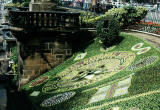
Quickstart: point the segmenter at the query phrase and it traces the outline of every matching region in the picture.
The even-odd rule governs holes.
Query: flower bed
[[[155,47],[143,40],[136,37],[121,33],[121,35],[124,39],[121,43],[103,52],[98,40],[96,40],[84,50],[84,53],[88,53],[84,57],[80,57],[84,54],[76,54],[65,62],[47,73],[43,75],[31,82],[23,86],[23,91],[25,91],[30,100],[37,109],[38,110],[82,110],[80,109],[89,110],[103,109],[108,110],[153,110],[151,109],[159,110],[160,86],[159,81],[160,83],[160,51]],[[78,55],[79,60],[75,60]]]
[[[146,32],[157,34],[160,34],[160,24],[152,23],[154,22],[150,22],[140,21],[142,22],[135,24],[137,25],[133,25],[128,28],[133,29]]]

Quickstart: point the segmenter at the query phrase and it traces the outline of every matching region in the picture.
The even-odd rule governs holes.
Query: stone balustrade
[[[9,12],[10,18],[10,24],[15,27],[26,28],[26,29],[29,28],[33,27],[34,28],[70,28],[68,29],[73,28],[79,28],[79,17],[80,13],[64,12],[53,12],[55,11],[49,12],[42,12],[26,11],[11,11]]]

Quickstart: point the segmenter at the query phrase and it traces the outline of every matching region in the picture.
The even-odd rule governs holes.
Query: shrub
[[[86,20],[87,19],[82,19],[82,22],[85,24],[93,25],[94,24],[98,21],[104,18],[107,18],[111,16],[115,17],[119,22],[121,27],[123,28],[127,28],[128,26],[137,23],[135,22],[140,22],[140,20],[141,20],[145,17],[147,13],[147,9],[143,7],[135,7],[137,8],[130,6],[125,6],[127,7],[119,8],[113,8],[111,9],[103,15],[95,17],[93,15],[93,19],[92,17]]]
[[[105,29],[104,28],[104,18],[102,18],[98,23],[96,27],[96,31],[97,37],[100,41],[104,42],[105,38],[106,38],[106,34],[107,34]]]
[[[10,58],[14,63],[12,65],[12,69],[14,74],[17,74],[18,68],[18,58],[17,47],[16,46],[12,48],[11,49],[11,54]]]
[[[29,2],[24,2],[20,5],[23,7],[29,7]]]
[[[144,17],[145,19],[145,17],[147,13],[147,9],[144,7],[136,7],[136,16],[137,22],[140,22]]]
[[[11,54],[10,59],[14,61],[16,63],[18,63],[18,58],[17,47],[13,47],[12,49],[11,47]]]
[[[96,18],[97,15],[95,13],[89,12],[81,12],[79,19],[80,20],[80,24],[84,26],[88,25],[89,26],[93,26],[94,24],[94,22],[89,22],[90,19],[92,19]]]
[[[113,18],[112,17],[109,21],[108,26],[108,34],[112,36],[119,36],[120,32],[120,25],[117,19]]]
[[[11,3],[7,3],[9,4],[5,4],[5,7],[20,7],[21,6],[20,3],[15,3],[17,4]]]
[[[107,25],[104,25],[105,18],[102,18],[99,23],[98,23],[96,28],[97,30],[97,35],[98,39],[102,42],[104,47],[108,47],[116,43],[117,39],[118,35],[119,37],[120,29],[120,25],[118,21],[118,20],[113,17],[110,17]],[[105,27],[108,29],[103,28]]]
[[[136,21],[136,14],[137,12],[135,7],[131,6],[127,6],[123,8],[128,12],[124,15],[126,16],[123,16],[124,19],[123,26],[125,28],[129,27],[128,26],[133,24],[136,23],[137,19]]]

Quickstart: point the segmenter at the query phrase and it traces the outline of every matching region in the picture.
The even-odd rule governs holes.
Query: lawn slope
[[[78,110],[82,109],[91,110],[130,110],[159,110],[160,96],[160,53],[159,49],[148,43],[148,42],[134,36],[121,33],[120,37],[124,39],[118,44],[106,49],[102,48],[100,42],[95,39],[93,43],[83,50],[83,53],[80,52],[76,53],[70,58],[62,64],[53,69],[27,84],[21,88],[37,110]]]

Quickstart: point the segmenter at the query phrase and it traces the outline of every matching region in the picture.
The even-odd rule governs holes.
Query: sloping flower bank
[[[25,85],[22,88],[34,106],[32,107],[36,110],[100,110],[102,109],[107,110],[159,110],[160,96],[160,83],[159,85],[160,77],[160,50],[143,40],[136,37],[125,34],[122,33],[123,41],[119,44],[104,50],[96,39],[95,39],[94,43],[90,44],[84,51],[84,53],[78,53],[74,55],[64,63],[58,66],[54,69],[36,79]]]

